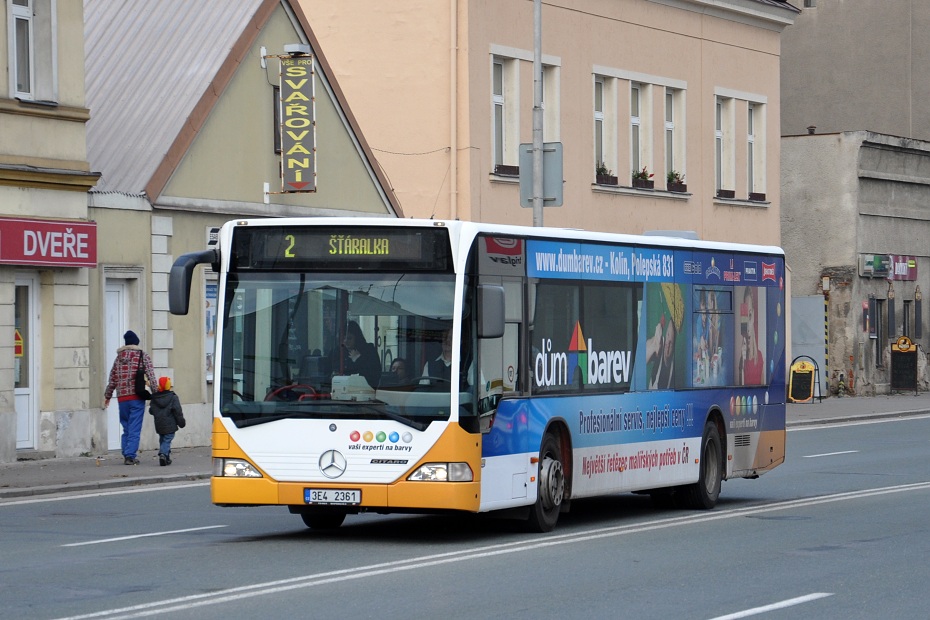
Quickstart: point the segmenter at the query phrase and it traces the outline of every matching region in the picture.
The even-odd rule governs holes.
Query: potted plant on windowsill
[[[678,192],[683,193],[687,191],[687,186],[684,180],[684,175],[675,170],[670,170],[667,174],[667,191],[672,192]]]
[[[598,162],[595,169],[596,175],[596,183],[600,185],[618,185],[618,180],[617,176],[613,175],[611,170],[607,168],[604,162]]]
[[[653,173],[648,173],[646,165],[640,170],[634,170],[632,173],[632,187],[642,189],[654,189]]]

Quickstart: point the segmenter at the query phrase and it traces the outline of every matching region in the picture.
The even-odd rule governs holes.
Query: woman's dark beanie
[[[140,342],[139,338],[136,333],[130,330],[125,333],[123,337],[124,339],[125,345],[138,345]]]

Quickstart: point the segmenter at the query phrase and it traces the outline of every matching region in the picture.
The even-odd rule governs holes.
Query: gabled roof
[[[86,98],[91,117],[87,124],[88,162],[103,175],[93,191],[144,194],[154,203],[274,10],[284,5],[296,19],[295,27],[304,31],[321,72],[329,84],[358,141],[366,159],[396,214],[402,214],[391,188],[364,139],[300,6],[290,0],[84,0]]]

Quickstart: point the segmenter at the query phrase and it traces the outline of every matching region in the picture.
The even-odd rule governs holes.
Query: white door
[[[116,356],[116,350],[124,344],[122,336],[127,329],[127,287],[124,281],[118,280],[108,280],[106,285],[105,298],[105,349],[106,353],[104,382],[108,381],[109,373]],[[115,393],[107,410],[107,450],[117,450],[121,448],[121,430],[119,422],[119,415],[118,402]]]
[[[36,292],[37,288],[35,276],[17,274],[15,284],[14,381],[15,407],[17,418],[16,449],[36,449],[37,423],[38,417],[36,391],[38,384],[37,366],[38,338],[35,329],[38,324],[37,316]]]

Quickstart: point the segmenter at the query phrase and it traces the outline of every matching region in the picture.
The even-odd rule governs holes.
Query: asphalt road
[[[350,516],[339,531],[313,532],[282,508],[222,509],[210,504],[208,486],[202,481],[93,492],[76,496],[38,496],[0,503],[0,617],[5,618],[342,618],[647,618],[708,619],[754,617],[775,618],[927,618],[930,544],[930,416],[799,428],[789,432],[787,463],[759,479],[726,481],[718,508],[705,512],[656,509],[647,497],[626,495],[576,502],[552,535],[527,535],[510,522],[489,519],[430,516]]]

